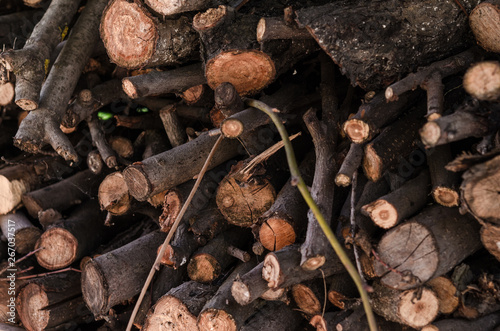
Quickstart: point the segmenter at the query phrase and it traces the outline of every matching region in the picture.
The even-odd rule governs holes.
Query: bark
[[[457,294],[457,288],[449,278],[441,276],[433,279],[427,282],[427,284],[435,293],[439,301],[439,312],[442,314],[450,314],[454,312],[458,308],[459,304],[459,298]]]
[[[479,238],[478,223],[467,215],[460,215],[457,208],[448,208],[438,205],[434,205],[425,209],[419,214],[385,234],[380,241],[377,250],[380,260],[376,261],[375,268],[376,272],[381,277],[381,283],[386,286],[401,290],[415,288],[430,279],[443,275],[468,256],[480,248],[481,244]],[[395,270],[388,270],[386,264]]]
[[[430,180],[428,171],[423,171],[420,175],[404,184],[398,189],[362,207],[362,211],[365,215],[370,217],[375,224],[384,229],[388,229],[396,225],[414,214],[424,207],[427,201],[427,197],[429,193],[429,184]]]
[[[88,317],[90,311],[86,308],[81,295],[80,278],[80,274],[72,271],[62,274],[57,274],[44,277],[31,282],[22,288],[17,296],[17,307],[19,315],[24,327],[28,330],[44,330],[56,327],[68,322],[81,320],[84,317]]]
[[[440,145],[431,150],[427,150],[427,161],[430,173],[432,186],[432,195],[435,201],[443,206],[450,207],[458,206],[459,202],[459,195],[458,184],[460,179],[458,174],[450,171],[445,168],[446,165],[454,159],[451,153],[451,149],[449,145]]]
[[[42,10],[25,10],[18,12],[0,16],[0,44],[5,45],[6,49],[22,48],[32,32],[34,27],[42,17],[44,13]]]
[[[92,140],[92,144],[96,147],[100,154],[102,159],[107,166],[107,167],[111,169],[116,168],[118,164],[116,155],[106,139],[102,126],[99,119],[94,115],[91,119],[87,121],[87,122]]]
[[[318,269],[312,270],[304,270],[300,265],[301,255],[297,245],[290,245],[279,251],[267,254],[264,260],[264,265],[262,273],[262,277],[268,282],[268,286],[274,289],[279,288],[283,288],[309,280],[317,278],[326,277],[338,273],[344,272],[344,268],[337,256],[333,256],[326,260],[325,264]]]
[[[310,33],[304,28],[299,28],[293,25],[287,24],[282,18],[274,17],[264,17],[259,20],[257,27],[257,33],[256,37],[258,42],[262,43],[270,40],[283,39],[294,39],[298,40],[303,39],[311,39],[312,37]]]
[[[243,101],[239,95],[235,87],[231,83],[227,82],[223,82],[217,86],[214,92],[215,109],[220,112],[221,112],[225,119],[245,109],[245,106]]]
[[[15,246],[8,246],[11,247],[15,247],[15,250],[20,254],[26,254],[33,250],[34,247],[42,232],[39,228],[35,227],[22,212],[18,212],[14,214],[0,215],[0,227],[3,234],[9,243],[15,243]],[[6,249],[3,253],[7,252]]]
[[[219,288],[214,296],[206,303],[198,317],[197,325],[200,331],[217,330],[226,330],[235,331],[240,329],[243,324],[249,317],[255,313],[255,310],[263,305],[262,300],[255,300],[250,304],[243,306],[237,304],[231,294],[231,289],[233,282],[239,275],[243,275],[255,266],[256,261],[252,261],[238,265]]]
[[[489,223],[485,223],[480,232],[483,245],[492,255],[496,257],[496,259],[500,261],[500,226],[494,225]]]
[[[337,186],[347,187],[347,186],[351,185],[353,175],[357,170],[361,164],[363,156],[364,145],[362,144],[351,143],[349,150],[335,178],[335,182]]]
[[[396,167],[402,158],[406,158],[417,146],[418,129],[425,120],[423,110],[420,106],[411,110],[411,112],[394,123],[383,132],[375,139],[365,146],[365,153],[363,163],[363,167],[365,174],[369,180],[374,181],[380,180],[385,172],[385,171]]]
[[[177,269],[185,265],[189,262],[191,257],[196,250],[200,245],[193,234],[188,232],[188,225],[184,223],[180,224],[171,243],[166,249],[163,257],[161,261],[162,264]],[[161,244],[158,248],[158,253],[162,246]]]
[[[302,25],[306,26],[319,44],[341,68],[341,72],[349,78],[352,84],[356,84],[367,90],[377,90],[386,86],[393,82],[400,76],[463,50],[472,44],[468,29],[467,18],[456,3],[430,0],[425,2],[406,1],[388,4],[384,1],[335,3],[319,7],[311,7],[297,11],[297,21]],[[470,9],[479,1],[464,1],[465,6]]]
[[[162,16],[169,16],[185,12],[206,10],[206,9],[217,6],[217,5],[229,3],[229,1],[225,0],[198,0],[186,2],[183,2],[175,0],[145,0],[146,5]]]
[[[261,309],[242,326],[241,331],[264,330],[285,330],[290,331],[298,329],[303,319],[301,315],[287,305],[281,302],[269,302]]]
[[[498,312],[473,320],[459,319],[455,318],[451,319],[444,319],[433,323],[423,328],[422,331],[443,331],[466,330],[478,330],[489,331],[498,330],[498,326],[500,325],[500,314]]]
[[[186,105],[194,106],[211,108],[214,104],[214,91],[206,84],[200,84],[202,85],[197,85],[187,89],[181,95],[183,100]]]
[[[229,227],[229,225],[226,221],[223,216],[218,209],[214,200],[212,200],[209,205],[196,215],[190,219],[190,226],[189,230],[194,234],[197,241],[200,245],[204,245]]]
[[[137,116],[117,115],[113,116],[116,121],[116,126],[121,127],[132,129],[138,129],[142,130],[153,129],[158,129],[163,128],[161,121],[159,121],[157,114],[145,114],[147,115]]]
[[[203,307],[206,303],[213,295],[217,290],[216,286],[208,284],[200,284],[193,281],[183,283],[177,287],[172,289],[165,295],[159,299],[149,313],[145,324],[142,330],[156,330],[160,329],[165,330],[196,330],[197,317]]]
[[[493,101],[500,99],[500,63],[497,61],[484,61],[475,64],[468,69],[463,80],[464,89],[472,96],[480,100]]]
[[[359,295],[359,293],[351,277],[346,273],[340,273],[342,274],[337,274],[330,277],[330,285],[328,291],[328,299],[332,304],[338,308],[343,310],[348,309],[350,305],[354,303],[354,302]]]
[[[166,71],[152,71],[148,73],[131,77],[127,77],[122,80],[122,87],[126,94],[132,99],[140,98],[170,93],[175,93],[179,94],[192,87],[206,82],[201,63],[198,63]]]
[[[58,222],[46,230],[42,235],[37,243],[35,248],[45,247],[36,253],[38,263],[43,267],[50,270],[54,270],[66,267],[85,256],[89,254],[101,244],[110,239],[111,234],[104,224],[105,215],[99,209],[96,200],[91,200],[77,207],[68,219]]]
[[[432,322],[437,316],[439,312],[439,302],[435,293],[431,289],[423,288],[421,294],[416,293],[419,290],[411,290],[403,292],[387,288],[378,283],[375,283],[374,290],[372,294],[372,306],[374,311],[388,320],[407,325],[414,328],[420,328]]]
[[[210,109],[207,107],[196,106],[192,106],[180,104],[175,105],[175,110],[179,117],[191,120],[198,121],[205,123],[210,123],[209,114]],[[169,105],[175,104],[174,103],[172,100],[167,99],[151,98],[140,98],[134,101],[152,110],[157,111]]]
[[[67,210],[71,206],[79,204],[97,195],[97,190],[100,183],[104,177],[103,175],[98,176],[94,176],[90,170],[84,170],[72,176],[44,188],[26,193],[21,197],[24,205],[32,217],[37,218],[40,212],[51,208],[60,212]]]
[[[109,309],[123,301],[128,300],[140,292],[142,286],[156,257],[156,249],[162,243],[165,238],[165,234],[157,231],[155,231],[115,250],[90,260],[85,266],[82,272],[82,290],[84,299],[87,305],[97,319],[101,318],[108,313]],[[128,277],[122,277],[125,273]]]
[[[127,213],[131,208],[133,202],[128,191],[128,189],[124,180],[122,173],[118,172],[114,172],[106,176],[99,185],[98,194],[98,199],[102,210],[106,210],[113,215],[122,215]]]
[[[24,110],[33,110],[37,109],[42,98],[40,93],[45,76],[45,61],[49,59],[52,52],[61,40],[61,29],[67,26],[78,9],[79,1],[73,1],[69,4],[62,0],[54,0],[50,5],[38,24],[34,28],[23,49],[19,50],[10,50],[2,54],[0,61],[7,69],[16,75],[16,104]],[[85,45],[86,48],[93,47],[90,45]]]
[[[187,141],[187,135],[183,126],[180,121],[176,111],[176,105],[170,105],[160,109],[159,113],[166,133],[169,139],[170,143],[172,147],[176,147],[181,145]]]
[[[233,297],[238,304],[243,306],[248,304],[263,296],[269,289],[268,284],[262,277],[262,273],[264,262],[261,262],[251,270],[237,278],[234,281],[231,288],[231,292]]]
[[[119,66],[129,69],[133,69],[166,65],[175,65],[188,62],[198,57],[198,38],[187,17],[161,21],[153,16],[144,6],[137,2],[130,3],[124,0],[112,0],[105,9],[101,22],[100,33],[110,59]]]
[[[492,52],[500,53],[500,4],[498,0],[491,0],[489,1],[485,1],[477,5],[470,14],[469,19],[469,24],[478,44],[487,51]]]
[[[498,203],[498,195],[499,190],[498,185],[499,181],[498,178],[500,175],[497,170],[500,163],[500,155],[488,161],[477,165],[475,165],[463,174],[463,181],[461,185],[461,197],[464,207],[468,209],[475,217],[499,225],[500,223],[500,211]]]
[[[195,139],[187,143],[139,162],[128,167],[123,171],[123,175],[129,189],[131,195],[139,201],[143,201],[153,195],[170,188],[174,187],[191,179],[199,172],[217,138],[209,133],[204,133]],[[224,140],[219,148],[215,153],[209,167],[212,168],[238,155],[238,150],[239,142],[232,140]],[[158,167],[159,163],[163,166]]]
[[[58,127],[61,121],[72,93],[77,83],[79,76],[86,64],[98,39],[98,25],[103,8],[106,4],[106,0],[93,0],[86,5],[84,10],[73,28],[69,38],[57,59],[44,84],[40,93],[40,101],[37,111],[30,112],[21,124],[14,140],[16,146],[26,151],[34,153],[40,151],[44,144],[49,143],[57,153],[68,161],[78,162],[78,156],[67,138]]]

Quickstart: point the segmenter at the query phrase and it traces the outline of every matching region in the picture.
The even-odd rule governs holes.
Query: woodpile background
[[[369,330],[358,291],[297,188],[297,178],[292,178],[278,131],[265,113],[248,105],[250,97],[273,107],[289,133],[302,175],[320,209],[364,281],[380,330],[500,330],[500,0],[347,1],[335,0],[81,0],[1,0],[0,9],[0,225],[3,235],[0,245],[0,330],[125,330],[140,293],[160,251],[166,251],[135,316],[134,327],[143,330]],[[215,142],[220,143],[184,215],[181,211]],[[165,237],[174,226],[175,233],[165,247]]]

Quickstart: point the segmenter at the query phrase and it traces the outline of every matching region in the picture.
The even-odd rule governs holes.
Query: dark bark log
[[[433,279],[427,282],[427,285],[433,290],[437,297],[439,301],[439,312],[442,314],[450,314],[454,312],[458,308],[459,304],[459,300],[457,288],[449,278],[441,276]]]
[[[80,204],[85,201],[97,195],[98,187],[104,177],[103,175],[95,176],[88,170],[84,170],[72,176],[51,185],[38,190],[29,192],[23,195],[22,200],[24,205],[32,217],[38,218],[39,212],[49,209],[53,209],[62,212],[74,205]]]
[[[106,240],[110,238],[111,234],[109,230],[104,224],[105,215],[99,210],[96,200],[91,200],[84,203],[77,208],[68,219],[58,222],[53,226],[49,227],[42,235],[37,243],[36,248],[45,247],[36,253],[38,263],[43,267],[50,270],[54,270],[66,267],[88,254],[95,249]]]
[[[423,328],[422,331],[444,331],[467,330],[474,330],[491,331],[496,330],[500,324],[500,313],[497,312],[474,320],[458,319],[444,319],[433,323]]]
[[[276,300],[276,296],[281,296],[282,289],[269,289],[267,281],[262,278],[262,273],[264,262],[261,262],[251,270],[235,279],[232,285],[231,290],[232,295],[238,304],[242,305],[246,305],[251,303],[260,297],[260,298],[268,300]]]
[[[498,202],[499,196],[499,176],[498,167],[500,163],[500,155],[486,162],[476,165],[463,174],[463,181],[461,185],[461,193],[462,205],[475,216],[483,220],[496,224],[500,224],[500,211]]]
[[[57,327],[67,322],[80,320],[90,315],[90,311],[86,308],[81,295],[80,278],[80,274],[72,271],[66,273],[47,276],[31,282],[22,288],[17,296],[17,308],[24,327],[28,330],[45,330]]]
[[[217,6],[217,5],[229,3],[229,0],[198,0],[186,2],[180,2],[176,0],[145,0],[146,5],[162,16],[168,16],[186,12],[206,10],[206,9]]]
[[[404,184],[398,189],[362,207],[363,213],[371,218],[373,222],[381,228],[388,229],[394,226],[411,216],[424,207],[427,201],[427,197],[430,190],[429,184],[430,180],[428,171],[423,171],[420,175]]]
[[[491,0],[489,1],[485,1],[477,5],[470,14],[469,18],[470,26],[478,44],[486,50],[492,52],[500,53],[500,32],[499,34],[500,26],[500,4],[498,0]]]
[[[255,259],[249,262],[238,265],[234,270],[219,288],[215,295],[206,304],[198,317],[197,325],[200,331],[217,330],[226,330],[235,331],[240,329],[243,324],[249,317],[255,313],[255,310],[263,305],[263,300],[256,300],[249,304],[244,306],[237,304],[231,294],[231,289],[233,282],[238,276],[246,273],[252,269],[256,264]]]
[[[235,88],[231,83],[227,82],[223,82],[217,86],[214,93],[215,108],[222,113],[225,118],[229,117],[245,109],[245,106],[241,98]]]
[[[193,281],[183,283],[177,287],[170,290],[167,294],[160,298],[152,308],[149,313],[145,324],[142,330],[156,330],[160,329],[165,330],[196,330],[197,317],[203,307],[216,291],[218,287],[208,284],[200,284]]]
[[[163,128],[161,121],[159,119],[157,114],[145,114],[147,115],[135,116],[119,115],[115,115],[114,118],[116,121],[116,126],[121,127],[132,129],[138,129],[142,130],[153,129],[158,129]]]
[[[102,159],[108,168],[112,169],[118,167],[117,158],[115,153],[106,140],[102,125],[96,115],[93,115],[91,119],[87,121],[87,122],[92,140],[92,144],[96,147],[100,154]]]
[[[161,21],[150,14],[144,6],[136,2],[130,3],[123,0],[114,0],[108,5],[103,14],[100,31],[101,36],[111,61],[124,68],[133,69],[163,65],[175,65],[185,63],[198,58],[198,36],[192,28],[188,18],[184,16],[174,20],[167,20]]]
[[[99,37],[98,26],[102,11],[107,2],[103,0],[93,0],[88,3],[72,30],[71,34],[63,49],[57,59],[44,84],[40,93],[40,102],[37,111],[30,112],[21,124],[14,140],[16,146],[26,151],[34,153],[40,151],[44,144],[49,143],[59,155],[63,156],[68,161],[78,162],[78,156],[68,139],[62,132],[59,127],[61,121],[80,74],[85,66]],[[62,7],[68,7],[65,3]]]
[[[34,247],[42,232],[39,228],[35,227],[22,212],[18,212],[13,214],[0,215],[0,227],[3,234],[8,242],[16,245],[8,246],[14,248],[20,254],[26,254],[33,250]],[[3,253],[7,252],[6,249]]]
[[[188,225],[184,223],[181,223],[175,233],[175,235],[171,242],[166,249],[163,257],[161,261],[162,264],[177,269],[185,265],[189,262],[191,257],[196,250],[200,245],[193,234],[188,231]],[[161,244],[158,248],[158,253],[162,246]]]
[[[122,172],[130,192],[137,200],[142,201],[153,195],[165,190],[176,186],[191,179],[198,173],[205,161],[207,156],[218,137],[214,136],[207,132],[202,134],[196,139],[177,147],[139,162],[128,167]],[[232,140],[224,140],[215,154],[211,162],[209,167],[212,168],[238,155],[239,142]],[[158,167],[159,163],[163,166]]]
[[[429,168],[432,186],[432,195],[435,201],[440,204],[447,207],[454,207],[459,205],[459,193],[458,188],[460,179],[458,174],[450,171],[445,168],[446,165],[453,160],[450,147],[449,145],[442,145],[426,151],[427,153],[427,161]]]
[[[417,146],[418,130],[425,120],[424,115],[424,110],[420,106],[412,109],[410,113],[400,119],[387,128],[374,140],[365,146],[365,153],[363,163],[363,167],[365,174],[369,180],[374,181],[380,180],[387,169],[388,170],[394,168],[401,160],[401,158],[406,158]]]
[[[196,106],[192,106],[180,104],[175,104],[175,110],[179,117],[191,120],[198,121],[205,123],[210,123],[209,114],[210,108],[206,107]],[[174,104],[174,101],[168,99],[146,98],[140,98],[134,101],[152,110],[157,111],[169,105]]]
[[[170,93],[175,93],[179,94],[192,87],[206,82],[206,80],[201,63],[198,63],[166,71],[153,71],[145,74],[124,78],[122,81],[122,87],[126,94],[132,99],[140,98]]]
[[[500,99],[500,63],[497,61],[483,61],[475,64],[468,69],[463,80],[464,89],[471,95],[479,100],[494,101]],[[499,24],[500,22],[500,15],[499,17]]]
[[[204,245],[215,237],[220,233],[225,230],[229,227],[229,225],[220,212],[216,205],[215,201],[212,200],[207,207],[204,208],[203,211],[194,216],[190,220],[191,225],[189,229],[194,234],[197,241],[200,245]]]
[[[439,205],[435,205],[425,209],[419,214],[385,234],[380,241],[377,252],[383,264],[378,260],[375,265],[377,275],[382,276],[381,283],[386,286],[401,290],[415,288],[428,280],[442,275],[452,269],[455,265],[481,247],[477,222],[468,215],[460,215],[457,208],[447,208]],[[387,265],[396,270],[388,270]]]
[[[341,186],[346,187],[351,185],[353,175],[361,165],[362,160],[364,152],[364,145],[362,144],[351,143],[349,150],[335,178],[335,182],[337,186]]]
[[[432,322],[437,316],[439,312],[439,302],[435,293],[431,290],[426,288],[422,288],[421,293],[417,293],[419,290],[400,291],[387,288],[375,282],[372,297],[372,306],[375,312],[388,320],[407,325],[414,328],[421,328]]]
[[[153,232],[113,251],[100,256],[89,261],[85,266],[82,272],[82,291],[85,302],[96,318],[100,318],[107,314],[110,308],[123,301],[130,299],[134,296],[139,293],[142,286],[156,257],[156,249],[164,241],[166,234],[159,232]],[[128,277],[122,277],[125,273]]]
[[[439,60],[456,53],[471,45],[472,41],[468,33],[467,17],[455,3],[444,3],[440,1],[431,0],[418,3],[407,1],[388,4],[384,1],[347,3],[340,4],[336,3],[318,7],[310,7],[297,12],[297,20],[300,24],[305,25],[320,45],[342,69],[342,73],[348,76],[352,84],[356,84],[367,90],[376,90],[386,86],[393,82],[400,76],[413,71],[417,68]],[[479,1],[466,1],[464,5],[470,9]]]
[[[270,40],[283,39],[311,39],[312,37],[308,30],[304,28],[299,28],[295,26],[286,23],[283,18],[273,17],[264,17],[259,20],[257,27],[257,33],[256,37],[258,42],[262,43]]]
[[[72,19],[78,8],[79,1],[74,1],[69,4],[64,1],[58,0],[54,0],[50,5],[40,21],[35,27],[22,50],[11,50],[3,53],[1,57],[2,64],[16,75],[16,104],[23,109],[28,110],[34,110],[38,108],[39,104],[41,87],[45,77],[45,61],[50,58],[51,53],[61,40],[61,28],[64,28]],[[86,48],[93,47],[90,45],[85,45]]]
[[[299,326],[303,320],[301,315],[284,303],[280,302],[268,302],[265,306],[260,309],[255,315],[242,326],[241,331],[264,330],[282,330],[291,331],[299,329]]]
[[[187,135],[184,128],[179,119],[176,110],[176,105],[170,105],[160,109],[159,114],[163,124],[166,133],[169,139],[170,143],[172,147],[176,147],[181,145],[187,141]]]
[[[344,310],[354,303],[357,297],[359,297],[359,293],[351,277],[346,273],[340,273],[342,274],[337,274],[330,277],[330,283],[328,291],[328,300],[335,306],[340,309]]]
[[[0,16],[0,44],[5,46],[6,49],[22,48],[32,32],[33,29],[40,19],[41,19],[45,11],[39,10],[26,10],[22,11]]]

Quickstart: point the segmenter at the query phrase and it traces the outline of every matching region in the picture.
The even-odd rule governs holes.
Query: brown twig
[[[469,15],[464,7],[459,0],[454,0],[455,2],[461,9],[465,14],[468,18],[469,16]]]
[[[40,247],[28,253],[24,256],[15,262],[14,264],[17,264],[21,262],[30,256],[43,249],[44,249],[44,247]],[[0,274],[2,274],[9,269],[9,266],[8,266],[4,268],[0,271]]]

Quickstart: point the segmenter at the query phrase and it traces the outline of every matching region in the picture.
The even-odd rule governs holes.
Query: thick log
[[[457,288],[449,278],[441,276],[430,280],[427,283],[435,293],[439,301],[439,312],[442,314],[450,314],[454,312],[458,308],[459,304],[459,300]]]
[[[205,83],[206,81],[201,63],[198,63],[166,71],[152,71],[148,73],[131,77],[127,77],[122,80],[122,87],[126,94],[132,99],[140,98],[170,93],[180,94],[189,88]]]
[[[219,277],[230,265],[230,264],[235,262],[235,258],[228,253],[228,248],[231,246],[235,246],[243,248],[251,240],[250,232],[245,229],[241,229],[237,228],[223,233],[211,240],[207,245],[202,247],[195,252],[189,261],[188,268],[189,279],[203,283],[208,283],[213,281]]]
[[[163,65],[175,65],[191,61],[198,57],[198,38],[187,17],[181,17],[177,19],[161,21],[150,14],[144,6],[137,2],[130,3],[124,0],[112,0],[104,11],[101,22],[100,34],[111,61],[124,68],[133,69]]]
[[[365,215],[370,217],[375,224],[381,228],[388,229],[394,226],[411,216],[424,207],[427,201],[427,197],[429,193],[429,184],[430,180],[428,171],[423,171],[420,175],[404,184],[398,189],[362,207],[362,211]]]
[[[3,235],[9,243],[9,247],[15,248],[16,251],[20,254],[26,254],[33,250],[34,247],[42,232],[39,228],[34,226],[22,212],[18,212],[13,214],[0,215],[0,227]]]
[[[471,320],[453,318],[455,319],[444,319],[433,323],[421,329],[421,331],[444,331],[467,330],[476,330],[489,331],[498,330],[498,326],[500,325],[500,313],[496,312],[477,319]]]
[[[296,311],[284,303],[280,302],[268,302],[267,304],[257,311],[258,312],[242,326],[241,331],[266,330],[296,330],[303,320],[302,316]]]
[[[36,25],[22,50],[12,50],[2,53],[0,61],[6,69],[13,72],[16,76],[16,104],[24,110],[34,110],[38,108],[41,88],[46,75],[45,68],[45,61],[50,58],[52,52],[61,40],[61,29],[65,27],[71,21],[79,6],[79,1],[74,1],[69,4],[62,0],[54,0],[50,5],[38,24]],[[93,47],[90,45],[86,45],[86,48]]]
[[[491,0],[482,2],[476,6],[469,16],[469,24],[478,44],[487,51],[500,53],[500,2],[497,0]]]
[[[87,305],[96,318],[100,318],[108,313],[109,309],[122,301],[130,299],[135,295],[139,293],[142,286],[156,257],[156,249],[163,241],[166,235],[161,232],[155,231],[115,250],[92,259],[86,263],[82,272],[82,291],[84,299]],[[122,277],[125,273],[128,277]]]
[[[90,170],[85,170],[49,186],[33,191],[26,193],[21,197],[24,205],[32,217],[38,218],[39,212],[49,209],[53,209],[62,212],[74,205],[80,204],[89,199],[96,196],[98,187],[104,176],[100,175],[94,176]]]
[[[161,129],[147,129],[140,134],[144,140],[144,150],[142,154],[142,159],[145,159],[161,153],[171,148],[172,145],[169,142],[168,134],[167,136]]]
[[[131,195],[139,201],[143,201],[153,195],[170,188],[174,187],[191,179],[198,173],[205,161],[211,149],[218,137],[206,132],[195,139],[189,142],[177,147],[139,162],[128,167],[123,171],[123,175],[129,189]],[[239,141],[229,140],[223,140],[209,165],[210,169],[238,155]],[[158,167],[159,163],[163,166]]]
[[[197,317],[203,307],[206,303],[213,295],[217,289],[216,285],[205,284],[201,284],[194,281],[186,282],[175,288],[171,289],[168,293],[161,297],[151,309],[142,330],[156,330],[160,329],[165,330],[196,330]]]
[[[497,61],[483,61],[475,64],[469,68],[464,76],[463,82],[464,88],[468,93],[479,100],[494,101],[500,99],[500,63]]]
[[[234,270],[222,284],[219,288],[214,296],[206,303],[198,317],[197,325],[200,331],[219,330],[235,331],[240,329],[243,324],[249,317],[255,313],[255,310],[263,305],[263,300],[256,300],[249,304],[244,306],[237,304],[231,294],[231,288],[234,281],[238,276],[246,273],[252,269],[256,264],[255,258],[249,262],[238,265]]]
[[[500,226],[491,224],[489,223],[485,223],[481,230],[480,234],[481,236],[481,240],[485,248],[494,256],[500,261]]]
[[[326,277],[335,274],[344,272],[344,268],[337,256],[333,256],[327,260],[320,269],[310,270],[305,270],[300,266],[301,254],[298,249],[299,245],[290,245],[279,251],[268,253],[264,260],[264,266],[262,272],[262,277],[268,282],[268,286],[274,289],[279,288],[283,288],[309,280],[317,278]]]
[[[375,265],[376,274],[382,276],[381,283],[386,286],[401,290],[415,288],[428,280],[442,275],[452,269],[455,265],[481,247],[477,222],[468,215],[460,215],[457,208],[451,208],[435,205],[425,209],[419,214],[385,234],[380,241],[377,250],[379,258]],[[389,270],[386,266],[389,266],[395,270]]]
[[[429,168],[432,186],[432,195],[435,201],[440,204],[447,207],[454,207],[459,205],[459,193],[458,184],[460,179],[458,174],[450,171],[445,168],[446,165],[453,160],[450,145],[441,145],[427,151],[427,161]]]
[[[418,130],[425,121],[423,110],[420,106],[411,110],[411,112],[394,123],[386,129],[376,138],[371,142],[365,146],[365,153],[363,163],[363,168],[367,178],[373,181],[378,181],[386,171],[395,167],[401,159],[407,157],[417,146]]]
[[[422,288],[421,293],[417,293],[419,290],[400,291],[387,288],[378,283],[375,283],[373,292],[371,296],[372,300],[372,306],[374,311],[388,320],[407,325],[414,328],[420,328],[432,322],[437,316],[439,312],[439,302],[435,293],[431,290],[426,288]]]
[[[430,1],[416,3],[412,1],[407,1],[388,4],[382,1],[353,3],[334,3],[318,7],[311,7],[297,11],[297,21],[302,25],[306,26],[319,44],[341,68],[341,72],[349,77],[352,84],[356,84],[367,90],[377,90],[388,85],[406,73],[415,71],[417,68],[447,57],[460,51],[473,44],[468,32],[467,16],[462,13],[460,7],[453,2],[445,3],[441,1],[429,0]],[[464,5],[470,9],[480,1],[465,1]]]
[[[17,296],[17,307],[19,315],[24,327],[28,330],[44,330],[53,328],[61,325],[67,322],[80,320],[86,316],[90,315],[90,311],[86,308],[81,295],[80,274],[72,271],[66,272],[67,273],[51,275],[38,279],[22,287]]]
[[[497,192],[499,191],[499,174],[497,170],[500,163],[500,155],[488,161],[475,165],[463,174],[463,181],[461,185],[461,196],[462,204],[475,216],[479,218],[498,225],[500,224],[499,196]]]
[[[107,239],[109,239],[111,234],[104,224],[105,214],[101,212],[95,200],[90,200],[85,203],[81,204],[71,215],[68,219],[58,222],[43,233],[36,245],[35,248],[43,248],[36,253],[38,263],[43,267],[50,270],[54,270],[66,267],[83,257],[89,254]]]
[[[225,230],[229,227],[229,225],[221,213],[216,205],[215,201],[211,201],[208,206],[204,208],[202,212],[194,216],[190,220],[190,226],[189,230],[194,234],[197,241],[200,245],[204,245],[215,237],[220,233]]]

